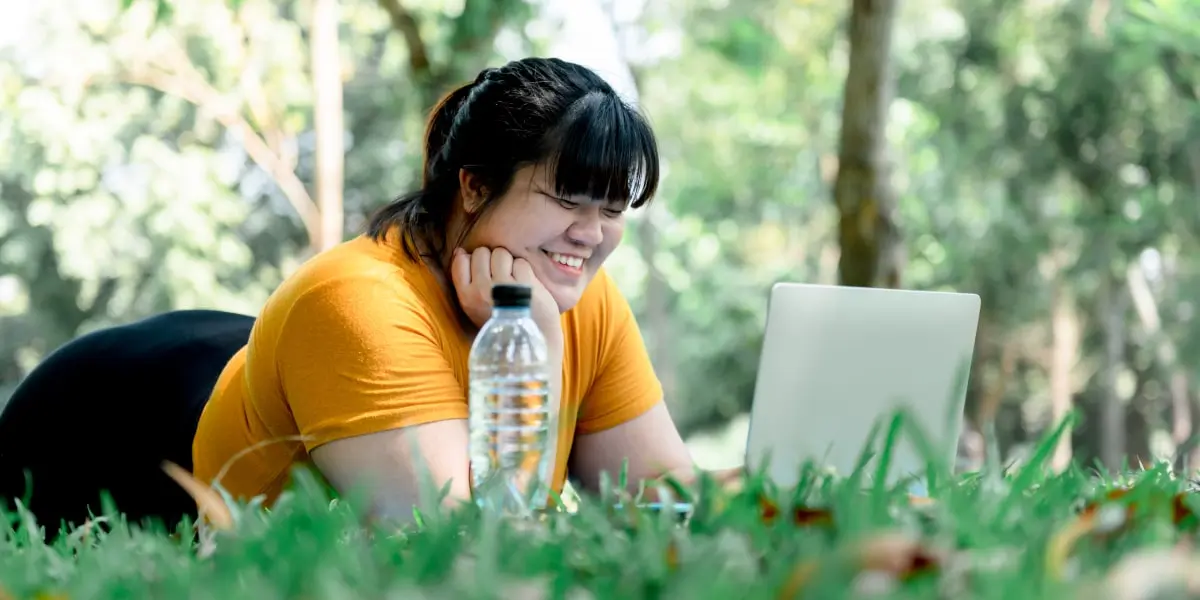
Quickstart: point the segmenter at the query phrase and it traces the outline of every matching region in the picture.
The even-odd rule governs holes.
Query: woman
[[[627,458],[631,483],[668,473],[691,475],[692,461],[670,417],[630,307],[602,266],[623,235],[626,212],[652,200],[660,176],[656,140],[647,122],[592,71],[562,60],[530,58],[481,72],[475,81],[452,92],[433,110],[427,130],[422,188],[394,201],[373,217],[366,234],[309,260],[270,296],[247,337],[217,378],[191,441],[194,474],[204,483],[216,480],[235,497],[276,499],[294,465],[313,464],[339,491],[368,485],[377,516],[408,518],[418,497],[417,460],[422,460],[438,487],[449,481],[451,499],[468,498],[467,357],[475,331],[489,316],[491,285],[517,281],[534,287],[533,315],[551,347],[553,399],[561,406],[553,487],[560,490],[568,471],[586,490],[597,490],[601,471],[616,475]],[[37,509],[38,481],[34,475],[33,506]],[[52,359],[39,369],[53,370]]]

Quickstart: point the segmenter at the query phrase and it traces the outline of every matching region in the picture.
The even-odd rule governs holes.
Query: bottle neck
[[[529,306],[495,306],[492,311],[493,318],[501,318],[512,319],[526,317],[531,314],[531,310]]]

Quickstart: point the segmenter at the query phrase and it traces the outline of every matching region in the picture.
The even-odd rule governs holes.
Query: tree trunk
[[[1074,303],[1067,284],[1063,279],[1060,265],[1055,277],[1051,314],[1051,350],[1049,374],[1050,386],[1051,427],[1057,427],[1070,411],[1075,390],[1072,380],[1072,376],[1080,344],[1080,326]],[[1051,460],[1051,468],[1057,472],[1064,470],[1070,463],[1072,456],[1071,432],[1067,431],[1060,439]]]
[[[1155,464],[1150,445],[1150,435],[1153,425],[1136,397],[1132,401],[1121,407],[1124,420],[1123,424],[1125,445],[1124,450],[1124,459],[1131,469],[1151,468]]]
[[[342,241],[344,230],[343,192],[344,154],[343,92],[340,50],[338,34],[339,19],[338,0],[314,0],[310,40],[312,75],[314,90],[315,168],[316,201],[320,222],[318,239],[312,241],[313,250],[319,252],[334,247]]]
[[[1148,344],[1154,349],[1161,375],[1168,381],[1172,418],[1170,434],[1177,450],[1188,441],[1193,430],[1191,401],[1187,371],[1180,366],[1176,347],[1163,330],[1158,304],[1145,273],[1138,262],[1134,261],[1127,270],[1128,286],[1133,305],[1146,336]],[[1176,468],[1182,471],[1186,465],[1184,459],[1188,453],[1180,453],[1176,458]]]
[[[897,0],[854,0],[850,17],[849,32],[850,54],[844,94],[838,168],[834,189],[834,199],[839,211],[839,279],[842,285],[877,287],[898,287],[900,280],[899,234],[893,219],[895,200],[890,184],[886,145],[886,118],[892,95],[892,74],[889,62]]]
[[[1116,276],[1111,271],[1106,260],[1103,272],[1103,286],[1100,293],[1103,338],[1105,342],[1105,358],[1101,374],[1100,439],[1100,456],[1104,465],[1114,472],[1121,468],[1126,449],[1124,419],[1125,413],[1118,390],[1118,375],[1124,364],[1126,295]],[[1106,251],[1105,256],[1110,257],[1114,254]]]

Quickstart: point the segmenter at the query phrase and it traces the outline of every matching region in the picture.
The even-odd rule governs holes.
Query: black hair
[[[580,65],[554,58],[528,58],[481,71],[475,80],[448,93],[431,112],[427,125],[423,174],[421,188],[396,199],[371,216],[366,232],[378,242],[393,229],[399,230],[406,255],[418,261],[418,240],[430,251],[443,252],[447,225],[458,190],[460,169],[466,169],[480,179],[487,196],[479,210],[473,213],[467,229],[486,211],[490,202],[507,191],[517,170],[531,164],[546,164],[556,193],[562,197],[581,195],[608,202],[619,202],[636,209],[653,199],[659,183],[659,160],[657,142],[648,121],[596,73]]]

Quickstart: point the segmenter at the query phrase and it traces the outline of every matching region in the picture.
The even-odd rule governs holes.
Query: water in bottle
[[[469,429],[470,479],[473,498],[483,508],[511,516],[527,516],[544,506],[547,499],[556,446],[557,407],[551,406],[547,343],[531,315],[531,288],[521,285],[495,285],[492,290],[493,312],[474,340],[469,357]]]

